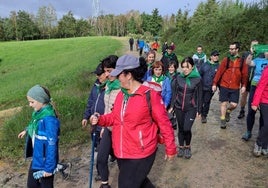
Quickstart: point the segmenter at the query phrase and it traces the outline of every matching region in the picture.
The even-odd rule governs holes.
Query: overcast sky
[[[117,15],[121,13],[124,14],[131,10],[137,10],[141,13],[145,12],[146,13],[150,14],[154,8],[158,8],[160,15],[169,15],[172,13],[176,14],[179,9],[186,10],[186,9],[191,11],[191,14],[196,9],[197,5],[201,2],[205,2],[208,0],[99,0],[100,4],[100,8],[99,11],[104,14],[109,14],[109,13]],[[17,11],[22,10],[35,15],[41,6],[47,6],[50,4],[55,8],[59,19],[64,15],[71,11],[76,18],[87,18],[92,16],[92,0],[0,0],[0,17],[9,17],[11,11]],[[240,0],[245,3],[259,2],[259,0]]]

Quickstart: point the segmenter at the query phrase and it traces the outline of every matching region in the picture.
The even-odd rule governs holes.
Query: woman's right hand
[[[23,138],[26,133],[26,130],[23,131],[18,134],[18,138]]]
[[[90,120],[90,124],[93,125],[97,125],[99,117],[99,115],[100,114],[96,113],[92,115],[89,120]]]

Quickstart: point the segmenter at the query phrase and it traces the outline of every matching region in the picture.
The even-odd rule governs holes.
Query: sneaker
[[[230,120],[230,113],[231,113],[228,109],[226,112],[225,118],[226,122],[229,122]]]
[[[110,155],[110,162],[114,162],[116,159],[117,158],[113,155]]]
[[[94,179],[96,180],[94,181],[101,181],[101,177],[98,173],[98,175],[96,175]]]
[[[179,147],[179,150],[177,154],[177,158],[178,156],[179,158],[184,156],[184,147]]]
[[[248,131],[245,133],[244,134],[242,137],[243,140],[248,141],[251,137],[251,133],[252,132]]]
[[[241,118],[245,117],[245,111],[243,110],[241,110],[237,118],[239,119],[243,119]]]
[[[68,179],[70,177],[72,165],[69,161],[68,163],[60,163],[57,165],[58,169],[58,170],[62,176],[63,179]]]
[[[184,156],[186,159],[190,159],[192,155],[191,154],[191,148],[189,147],[185,147],[184,152]]]
[[[203,123],[207,123],[207,121],[206,117],[202,116],[201,121]]]
[[[101,184],[100,188],[110,188],[112,187],[108,184]]]
[[[219,126],[223,129],[226,129],[226,121],[227,120],[223,119],[221,121],[221,126]]]
[[[253,154],[257,157],[261,156],[262,151],[262,147],[257,145],[257,143],[255,143],[254,150],[253,149]]]
[[[262,149],[261,152],[264,156],[268,157],[268,149]]]

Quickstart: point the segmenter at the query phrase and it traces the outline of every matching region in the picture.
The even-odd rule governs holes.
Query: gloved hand
[[[44,176],[44,172],[46,171],[41,170],[40,171],[34,172],[33,175],[34,179],[39,179],[43,177]]]

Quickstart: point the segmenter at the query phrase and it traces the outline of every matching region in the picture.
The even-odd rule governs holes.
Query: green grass
[[[12,108],[10,107],[24,106],[22,112],[16,114],[3,125],[0,128],[0,158],[8,158],[13,159],[17,156],[23,156],[23,151],[24,141],[17,139],[17,134],[26,127],[31,115],[32,109],[27,106],[26,93],[34,84],[40,84],[48,87],[60,113],[61,127],[61,138],[60,140],[61,148],[66,148],[81,143],[89,141],[89,133],[81,128],[81,120],[91,86],[95,79],[95,75],[91,73],[95,68],[101,59],[111,54],[122,55],[118,53],[123,45],[117,40],[107,37],[86,37],[84,38],[61,39],[55,40],[46,40],[19,42],[12,42],[0,43],[0,72],[0,94],[0,110]]]

